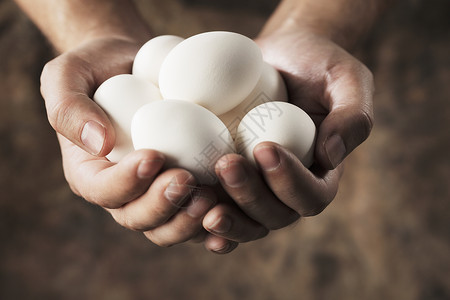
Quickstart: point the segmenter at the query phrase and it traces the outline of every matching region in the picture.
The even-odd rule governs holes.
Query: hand
[[[264,53],[264,58],[281,72],[287,85],[290,101],[304,110],[313,118],[318,129],[318,133],[316,145],[316,158],[321,166],[329,170],[336,168],[343,160],[349,154],[368,137],[373,126],[373,108],[372,101],[374,90],[373,78],[371,72],[360,62],[339,46],[328,39],[308,32],[295,32],[282,35],[275,35],[262,38],[258,41]]]
[[[127,228],[143,232],[148,239],[161,246],[168,246],[190,240],[205,242],[206,248],[217,253],[226,253],[235,249],[238,243],[210,235],[202,227],[202,220],[207,211],[216,204],[216,196],[210,187],[198,187],[193,176],[185,170],[179,169],[161,170],[165,160],[163,154],[150,150],[135,151],[124,158],[117,164],[110,162],[103,156],[110,152],[114,144],[114,129],[105,113],[90,98],[98,86],[108,78],[118,74],[130,73],[133,58],[141,45],[131,40],[113,37],[92,40],[71,51],[64,53],[46,65],[41,76],[41,89],[45,102],[50,123],[57,132],[63,157],[63,164],[65,176],[74,193],[106,209],[118,223]]]
[[[254,153],[260,173],[246,160],[240,155],[233,154],[222,157],[215,168],[224,189],[239,207],[252,219],[259,224],[271,230],[285,227],[301,217],[317,215],[332,201],[337,192],[339,180],[343,172],[342,160],[355,148],[369,136],[373,122],[372,106],[373,80],[370,71],[347,52],[329,40],[308,32],[297,32],[265,36],[257,40],[263,51],[265,60],[274,66],[282,73],[288,88],[290,102],[305,110],[313,119],[318,129],[315,154],[316,162],[310,169],[305,168],[293,154],[276,144],[267,142],[262,143],[255,148]],[[204,217],[203,225],[208,231],[222,237],[235,240],[231,230],[234,225],[233,215],[218,204]]]

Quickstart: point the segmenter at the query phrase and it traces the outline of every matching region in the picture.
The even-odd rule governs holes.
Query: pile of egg
[[[191,171],[200,183],[211,184],[216,181],[214,165],[223,154],[237,152],[254,162],[253,149],[261,141],[272,141],[280,144],[294,153],[306,167],[312,165],[316,129],[310,117],[298,107],[288,103],[286,87],[278,71],[263,61],[261,50],[253,40],[236,33],[219,31],[198,34],[186,39],[170,35],[155,37],[142,46],[135,58],[131,74],[123,74],[112,77],[100,85],[94,95],[94,100],[110,117],[116,132],[116,142],[114,148],[106,157],[115,163],[132,151],[140,149],[152,149],[162,152],[166,157],[166,168],[181,167]]]

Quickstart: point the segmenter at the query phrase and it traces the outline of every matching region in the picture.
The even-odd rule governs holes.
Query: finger
[[[194,243],[202,243],[204,242],[206,238],[209,233],[204,229],[202,229],[190,240]]]
[[[295,211],[288,207],[277,199],[270,189],[268,188],[263,179],[257,171],[246,159],[239,155],[235,154],[229,154],[220,158],[216,165],[216,173],[223,187],[228,194],[234,201],[248,216],[269,229],[277,229],[286,226],[296,220],[298,216]]]
[[[159,152],[152,150],[141,150],[133,152],[126,156],[117,164],[111,162],[104,158],[100,158],[90,155],[69,141],[61,135],[58,135],[62,150],[64,169],[66,177],[71,186],[77,194],[83,197],[88,201],[106,208],[115,208],[119,207],[143,194],[148,188],[154,178],[161,169],[165,160],[164,156]]]
[[[321,169],[314,169],[319,167],[312,167],[315,174],[309,170],[290,152],[274,143],[268,142],[263,142],[256,146],[254,150],[254,157],[262,171],[266,182],[276,196],[285,204],[297,212],[302,216],[310,216],[319,214],[333,199],[337,192],[338,184],[342,171],[342,167],[329,171]]]
[[[219,236],[214,235],[210,233],[204,229],[201,229],[197,235],[193,237],[192,241],[195,243],[200,243],[200,242],[204,243],[206,249],[217,254],[225,254],[230,252],[234,250],[238,246],[238,242],[231,241]]]
[[[373,126],[373,112],[372,101],[374,90],[373,78],[371,72],[363,65],[358,62],[353,64],[339,65],[330,69],[327,79],[327,86],[326,91],[330,106],[330,112],[320,125],[317,138],[316,157],[320,164],[324,167],[331,170],[338,166],[348,154],[352,152],[357,146],[367,139]]]
[[[248,242],[262,238],[268,234],[270,231],[260,224],[251,219],[240,210],[233,206],[225,204],[219,204],[209,211],[203,220],[203,227],[213,234],[224,238],[228,240],[239,242]]]
[[[128,203],[118,208],[109,211],[117,222],[126,228],[137,231],[147,231],[167,222],[182,206],[187,201],[188,201],[196,188],[196,184],[195,179],[192,174],[185,170],[181,169],[170,169],[157,176],[145,194],[135,200]]]
[[[104,156],[112,150],[115,140],[115,133],[112,125],[104,111],[93,101],[88,96],[93,93],[97,83],[89,70],[85,69],[85,62],[74,55],[69,55],[61,56],[46,64],[41,75],[41,92],[45,100],[45,104],[50,124],[55,130],[86,151],[93,155],[100,156]]]
[[[240,243],[238,243],[234,241],[230,241],[221,237],[210,234],[206,238],[204,244],[206,249],[214,253],[219,254],[226,254],[231,252],[237,248],[239,244]]]
[[[144,232],[145,236],[154,243],[160,246],[167,247],[188,241],[197,237],[199,233],[203,230],[202,225],[202,220],[204,216],[216,203],[216,196],[210,187],[203,187],[194,192],[192,197],[185,207],[180,210],[169,220],[165,223],[151,230]]]

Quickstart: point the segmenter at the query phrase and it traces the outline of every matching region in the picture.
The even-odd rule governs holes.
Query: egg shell
[[[144,44],[137,53],[133,63],[132,74],[139,77],[147,80],[158,86],[159,84],[159,74],[161,66],[168,53],[184,39],[180,37],[172,35],[163,35],[153,38]]]
[[[154,84],[130,74],[122,74],[110,78],[101,84],[96,91],[93,97],[94,101],[106,112],[110,119],[115,130],[115,144],[113,149],[106,157],[113,162],[118,162],[126,155],[134,150],[131,138],[131,120],[136,111],[142,106],[150,102],[162,100],[159,90]]]
[[[220,119],[207,109],[193,103],[177,100],[165,100],[148,104],[140,108],[133,117],[132,124],[132,138],[135,149],[152,149],[162,152],[166,157],[166,168],[180,167],[189,170],[201,184],[214,184],[217,180],[214,169],[215,163],[223,154],[235,152],[234,145],[230,133]]]
[[[314,123],[307,113],[295,105],[285,102],[274,101],[265,103],[258,106],[249,111],[242,120],[238,127],[236,139],[236,147],[239,153],[254,163],[253,151],[256,145],[264,141],[269,141],[277,143],[291,151],[306,167],[310,167],[313,163],[314,149],[316,130]]]
[[[262,53],[258,46],[250,39],[240,34],[229,32],[216,31],[198,34],[183,41],[173,48],[164,61],[161,67],[159,82],[161,93],[165,99],[177,99],[196,103],[210,110],[217,115],[227,112],[243,101],[251,92],[260,78],[263,66]]]
[[[259,105],[271,101],[279,101],[288,102],[288,97],[287,90],[283,79],[277,70],[266,62],[264,62],[262,73],[260,78],[257,84],[251,93],[245,98],[243,102],[231,110],[219,116],[229,130],[234,140],[235,139],[238,126],[242,119],[250,110]]]

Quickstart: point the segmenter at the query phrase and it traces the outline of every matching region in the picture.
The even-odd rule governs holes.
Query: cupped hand
[[[254,156],[257,163],[257,169],[240,155],[232,154],[222,157],[216,165],[216,172],[224,189],[242,211],[256,223],[270,230],[281,228],[293,223],[301,217],[317,215],[334,199],[343,170],[342,162],[347,155],[368,137],[373,124],[372,100],[374,88],[371,72],[360,62],[339,46],[326,38],[311,33],[295,31],[291,33],[273,34],[260,37],[257,41],[263,51],[264,59],[279,70],[283,76],[288,89],[289,101],[303,109],[311,116],[317,127],[315,150],[315,163],[308,169],[289,151],[274,143],[264,142],[255,147]],[[233,214],[221,205],[217,205],[204,218],[203,225],[210,232],[218,236],[234,240],[235,227],[241,227],[241,233],[246,231],[234,218]]]
[[[64,172],[67,180],[74,193],[106,209],[118,223],[129,229],[143,232],[148,239],[161,246],[168,246],[191,240],[204,242],[207,249],[219,253],[227,253],[237,247],[237,242],[209,234],[202,227],[203,217],[218,201],[211,187],[198,187],[194,177],[188,171],[181,169],[163,170],[165,156],[153,150],[140,150],[129,154],[116,164],[107,160],[104,156],[110,152],[115,142],[114,129],[106,114],[91,98],[98,86],[107,79],[117,74],[130,73],[133,60],[140,46],[137,42],[125,38],[111,37],[88,41],[77,48],[62,54],[46,65],[41,76],[41,89],[45,102],[50,123],[57,132],[62,152]]]
[[[374,90],[373,76],[368,68],[342,48],[327,38],[308,32],[294,32],[278,35],[264,36],[258,40],[264,54],[264,59],[280,71],[284,78],[288,89],[289,101],[306,111],[313,118],[318,130],[315,158],[322,167],[329,170],[335,169],[344,159],[350,153],[368,137],[373,126],[373,106],[372,102]]]

